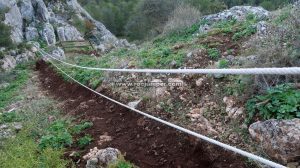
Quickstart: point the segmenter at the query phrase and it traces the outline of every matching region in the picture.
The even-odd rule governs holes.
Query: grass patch
[[[50,148],[46,148],[45,150],[40,151],[38,145],[32,137],[28,136],[31,132],[23,131],[15,138],[9,139],[5,144],[0,151],[0,167],[13,168],[30,168],[34,167],[53,168],[51,167],[62,168],[66,167],[70,163],[66,160],[62,159],[64,151],[62,150],[54,150]]]
[[[0,90],[0,109],[4,109],[14,98],[17,94],[20,89],[25,85],[28,79],[30,70],[28,69],[29,65],[32,65],[32,63],[28,63],[26,64],[19,64],[15,69],[10,72],[4,73],[1,82],[5,82],[9,83],[8,87],[5,88]]]

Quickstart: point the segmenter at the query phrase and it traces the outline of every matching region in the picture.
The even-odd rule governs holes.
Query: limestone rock
[[[0,59],[0,64],[2,69],[6,71],[7,70],[9,70],[15,68],[16,64],[16,61],[14,57],[10,56],[5,56],[1,61]]]
[[[20,3],[20,11],[23,19],[24,19],[29,23],[33,21],[34,17],[34,11],[31,0],[21,0]]]
[[[43,38],[47,43],[49,45],[55,45],[56,41],[56,38],[53,26],[49,23],[46,23],[43,28],[43,29],[40,33]]]
[[[136,100],[138,101],[129,102],[128,105],[130,107],[136,109],[141,101],[142,100]]]
[[[38,39],[39,35],[37,28],[33,27],[26,27],[25,32],[25,37],[27,41],[35,40]]]
[[[239,117],[241,117],[244,113],[244,107],[242,107],[236,106],[236,102],[233,97],[225,97],[224,96],[223,101],[226,105],[226,109],[225,109],[227,113],[229,118],[236,119]]]
[[[58,58],[56,59],[61,59],[61,60],[65,59],[65,54],[63,49],[59,47],[56,47],[53,51],[52,49],[52,53],[51,51],[53,57]]]
[[[33,52],[29,51],[25,51],[24,53],[18,54],[15,58],[17,64],[24,62],[26,62],[30,60],[34,59],[35,55]]]
[[[91,149],[89,153],[84,156],[83,155],[83,159],[87,160],[86,168],[92,168],[95,166],[97,167],[102,166],[106,166],[116,161],[121,153],[118,149],[112,148],[100,149],[100,150],[95,147],[96,148]]]
[[[11,34],[11,38],[15,43],[19,43],[23,41],[23,34],[22,30],[23,26],[23,21],[22,16],[18,7],[17,4],[14,4],[5,15],[5,18],[4,23],[12,27]]]
[[[260,121],[250,125],[249,130],[251,137],[260,143],[267,154],[273,158],[278,160],[285,164],[289,162],[298,161],[296,160],[300,158],[300,119],[286,120],[277,120],[273,119],[262,122]]]
[[[83,40],[83,38],[80,32],[73,26],[69,25],[65,25],[65,26],[58,27],[57,29],[58,37],[60,41],[70,41]]]
[[[203,18],[209,21],[220,21],[232,19],[236,19],[239,21],[245,20],[248,15],[250,14],[254,14],[259,20],[263,20],[268,18],[270,14],[270,12],[261,7],[243,6],[236,6],[229,9],[219,13],[206,16]]]
[[[36,9],[36,13],[37,17],[40,21],[47,22],[49,21],[50,15],[46,6],[43,0],[32,0],[33,4],[33,5]]]
[[[211,124],[203,115],[204,110],[202,107],[201,109],[197,108],[192,110],[191,109],[190,113],[187,114],[187,116],[191,118],[191,121],[195,122],[197,128],[198,128],[203,132],[208,133],[206,134],[216,135],[219,133],[213,128]]]

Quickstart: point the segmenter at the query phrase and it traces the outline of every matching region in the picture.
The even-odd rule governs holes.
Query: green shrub
[[[109,168],[134,168],[135,166],[131,163],[125,160],[124,156],[123,155],[119,155],[118,158],[118,160],[117,161],[112,163],[107,166]]]
[[[229,61],[225,59],[222,59],[218,61],[218,68],[223,69],[230,67],[229,66]]]
[[[54,149],[61,149],[66,146],[70,146],[72,143],[72,135],[69,133],[68,128],[68,124],[66,121],[62,120],[57,120],[59,121],[55,121],[47,130],[48,131],[47,135],[42,136],[40,141],[39,146],[42,150],[43,149],[50,147]]]
[[[79,124],[74,126],[71,128],[71,132],[74,134],[79,134],[80,133],[84,130],[93,126],[93,123],[91,122],[83,122]]]
[[[81,148],[83,148],[88,145],[93,141],[93,138],[89,135],[85,135],[85,136],[79,139],[77,143],[79,144],[77,145]]]
[[[260,118],[262,118],[266,120],[274,118],[277,119],[285,119],[300,118],[300,90],[294,88],[290,85],[286,84],[282,85],[280,85],[275,87],[268,90],[265,94],[257,96],[247,101],[246,106],[246,107],[248,114],[247,120],[248,124],[258,113]]]
[[[220,56],[220,51],[218,49],[214,48],[209,48],[208,51],[208,55],[211,59],[215,60],[219,58]]]

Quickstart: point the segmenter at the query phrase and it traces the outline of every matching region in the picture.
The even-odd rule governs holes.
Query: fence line
[[[49,61],[49,62],[65,75],[72,80],[83,87],[96,94],[104,98],[117,104],[133,111],[146,117],[161,123],[165,125],[167,125],[177,130],[196,137],[200,139],[204,140],[208,142],[224,148],[231,151],[239,154],[246,157],[264,164],[271,166],[275,168],[287,168],[284,166],[279,164],[261,157],[248,152],[237,148],[218,141],[210,138],[208,137],[195,132],[179,126],[169,122],[156,117],[136,109],[122,103],[102,94],[97,92],[94,90],[86,86],[75,79],[60,68],[50,60]],[[41,52],[43,56],[44,55],[41,51],[40,54]]]
[[[54,59],[66,65],[73,67],[90,70],[106,71],[113,72],[120,72],[141,73],[157,73],[178,74],[225,74],[230,75],[228,74],[235,75],[299,75],[300,73],[300,67],[294,67],[272,68],[251,68],[229,69],[117,69],[103,68],[89,67],[81,66],[69,63],[66,62],[54,57],[49,54],[45,52],[44,51],[45,54]]]

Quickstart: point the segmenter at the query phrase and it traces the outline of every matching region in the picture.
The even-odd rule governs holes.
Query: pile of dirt
[[[161,124],[152,120],[147,119],[140,115],[100,97],[77,84],[66,82],[47,64],[43,60],[36,63],[36,68],[39,72],[39,76],[43,89],[47,90],[49,94],[62,103],[61,107],[65,114],[75,116],[78,122],[85,120],[92,121],[94,126],[86,130],[85,134],[90,134],[94,139],[93,143],[88,146],[84,149],[80,149],[74,145],[69,149],[69,153],[74,151],[78,151],[83,155],[88,153],[89,149],[96,147],[99,149],[110,147],[116,148],[126,155],[126,159],[132,162],[136,165],[143,168],[164,167],[176,168],[187,167],[220,168],[231,167],[238,168],[242,168],[246,167],[245,163],[245,159],[233,153],[199,140],[179,132],[174,129]],[[78,162],[78,167],[85,167],[85,161]],[[103,135],[110,137],[108,141],[103,141]]]

